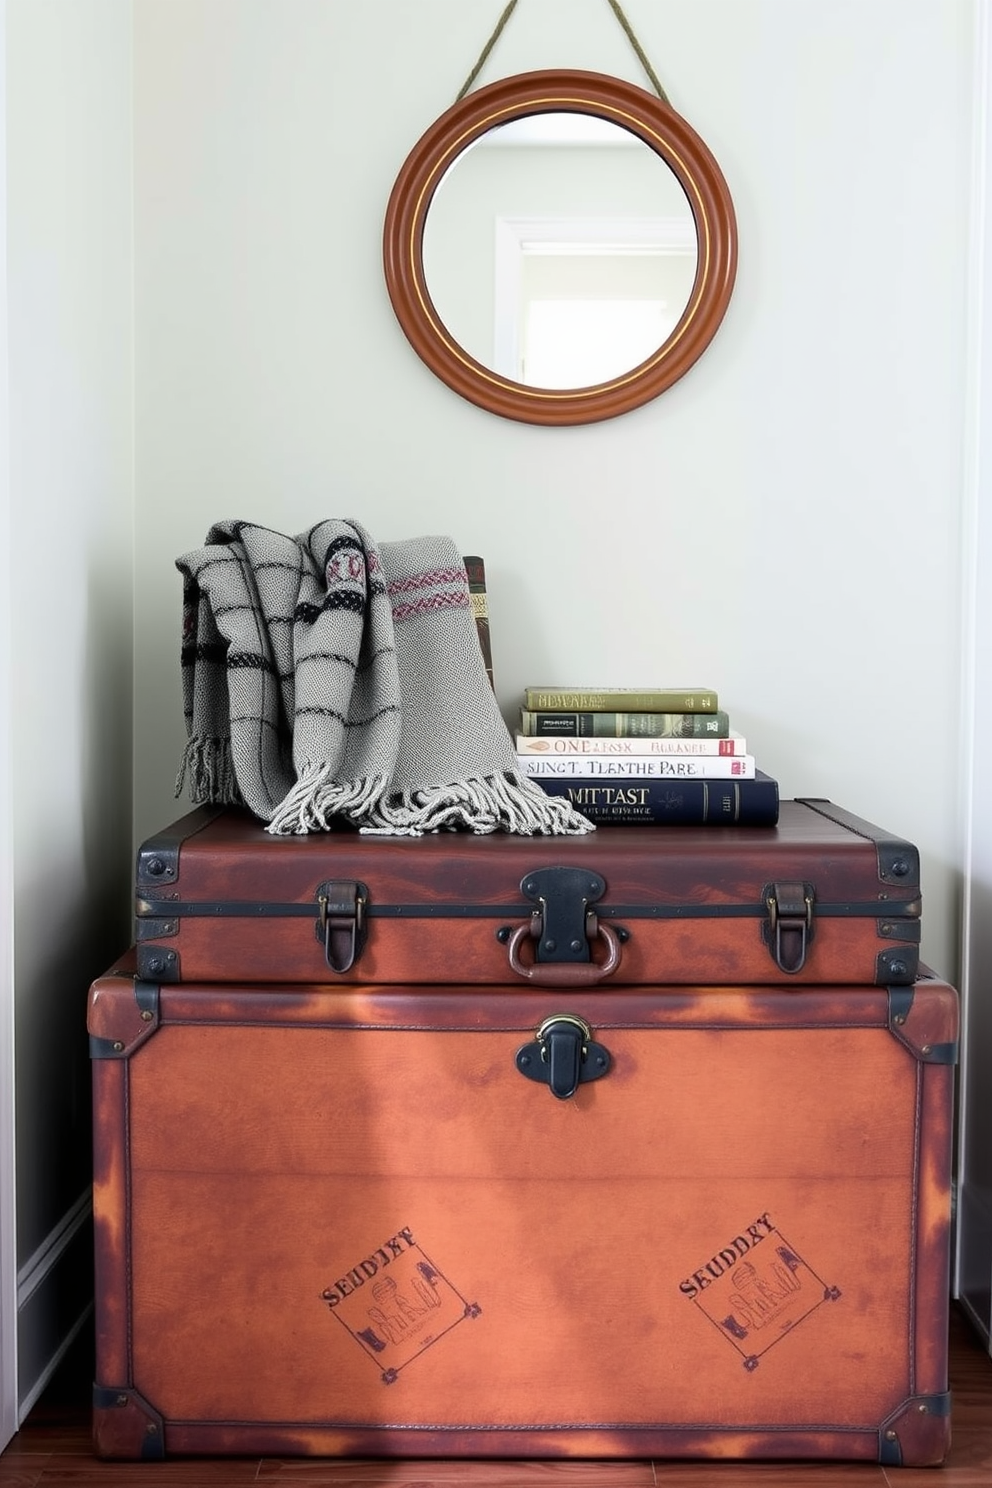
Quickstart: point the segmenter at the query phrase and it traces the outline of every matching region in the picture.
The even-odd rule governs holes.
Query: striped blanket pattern
[[[211,526],[203,546],[175,560],[183,578],[182,682],[187,739],[175,791],[187,787],[192,801],[246,805],[275,834],[305,834],[347,822],[369,833],[415,835],[444,829],[559,835],[591,831],[591,824],[562,799],[551,797],[517,771],[513,744],[485,672],[464,564],[451,538],[431,536],[377,545],[356,520],[327,518],[295,538],[246,521],[222,521]]]

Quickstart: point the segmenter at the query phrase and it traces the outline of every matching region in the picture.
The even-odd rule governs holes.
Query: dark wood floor
[[[472,1488],[708,1488],[726,1488],[737,1484],[749,1488],[911,1488],[922,1483],[934,1488],[992,1488],[992,1361],[967,1321],[953,1308],[950,1337],[950,1378],[953,1400],[953,1445],[947,1464],[941,1469],[884,1468],[873,1464],[722,1464],[650,1462],[603,1463],[583,1461],[556,1462],[354,1461],[324,1459],[228,1459],[176,1460],[145,1465],[97,1461],[91,1448],[89,1404],[93,1339],[85,1332],[9,1447],[0,1457],[0,1488],[39,1488],[43,1485],[113,1485],[117,1488],[177,1484],[187,1488],[206,1488],[210,1485],[282,1484],[289,1488],[432,1488],[436,1485],[468,1484]]]

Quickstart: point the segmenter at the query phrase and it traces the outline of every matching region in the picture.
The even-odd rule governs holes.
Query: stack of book
[[[550,794],[564,796],[595,825],[660,824],[775,825],[779,817],[778,782],[758,769],[743,734],[731,729],[728,712],[719,708],[716,691],[705,688],[656,688],[526,687],[516,745],[519,770]]]

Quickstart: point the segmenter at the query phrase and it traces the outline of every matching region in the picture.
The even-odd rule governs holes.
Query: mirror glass
[[[489,129],[456,156],[435,189],[425,220],[422,249],[426,286],[438,316],[455,341],[480,364],[518,383],[551,389],[575,388],[608,382],[644,362],[670,337],[688,305],[697,271],[698,245],[692,209],[681,183],[666,161],[639,136],[611,121],[576,112],[554,111],[516,119]]]

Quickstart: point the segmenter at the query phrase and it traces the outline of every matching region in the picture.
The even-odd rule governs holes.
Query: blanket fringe
[[[332,817],[343,817],[369,835],[418,836],[443,830],[467,829],[479,835],[503,830],[524,835],[574,835],[594,830],[593,824],[579,814],[565,799],[549,796],[527,778],[511,774],[473,778],[443,787],[397,795],[388,794],[388,779],[380,776],[344,784],[334,779],[330,767],[311,765],[303,769],[296,784],[275,811],[265,830],[275,835],[300,835],[332,829]]]
[[[175,786],[175,796],[180,796],[188,775],[190,800],[194,804],[213,803],[227,805],[243,805],[243,799],[238,787],[229,738],[193,734],[189,737],[185,746]]]
[[[562,798],[549,796],[527,778],[508,772],[503,775],[477,777],[431,790],[415,791],[404,797],[389,797],[378,802],[367,823],[361,824],[361,831],[367,834],[416,836],[443,830],[467,829],[478,835],[504,831],[522,835],[577,835],[594,830],[594,826]]]
[[[350,821],[359,822],[371,812],[388,784],[387,777],[380,776],[343,783],[335,779],[331,766],[308,764],[301,769],[296,784],[276,808],[265,830],[275,835],[303,835],[311,832],[331,830],[333,816],[347,816]]]

